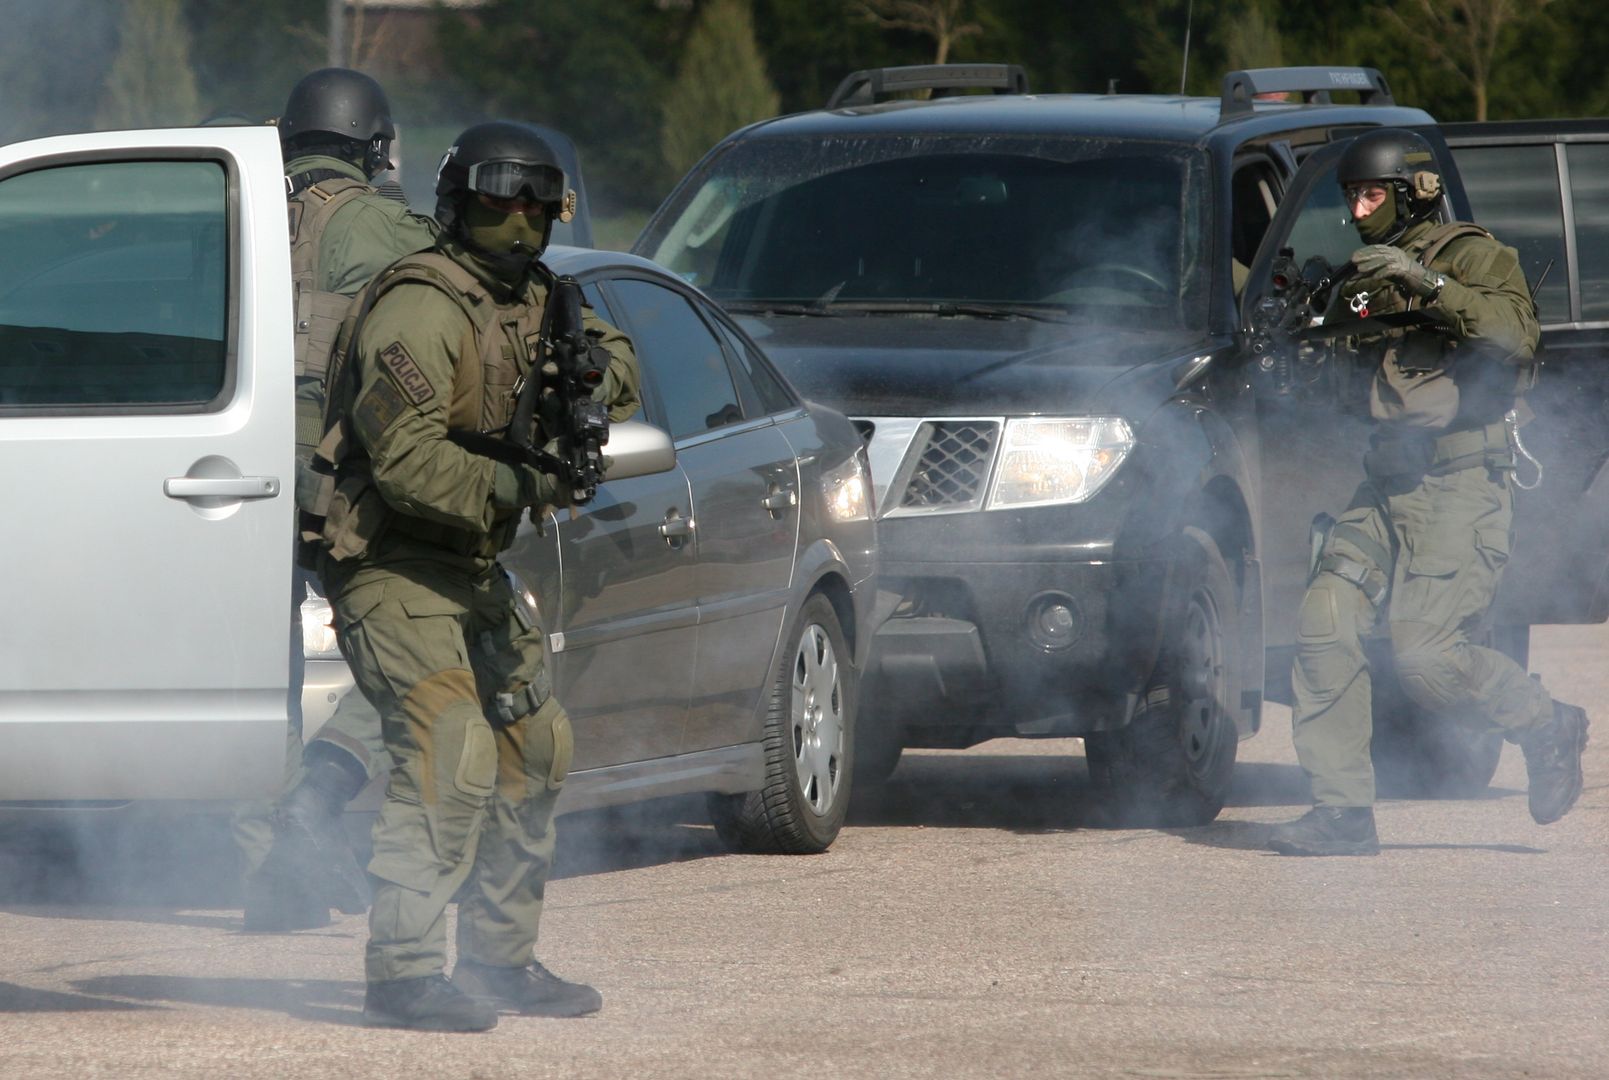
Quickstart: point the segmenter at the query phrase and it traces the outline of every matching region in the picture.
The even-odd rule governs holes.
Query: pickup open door
[[[290,274],[280,150],[272,129],[212,127],[65,136],[0,147],[0,487],[6,506],[0,525],[0,800],[236,799],[268,792],[282,775],[287,725],[293,470]]]

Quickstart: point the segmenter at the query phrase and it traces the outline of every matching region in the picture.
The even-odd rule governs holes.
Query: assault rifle
[[[581,288],[574,276],[556,277],[550,288],[538,352],[529,371],[515,387],[515,406],[510,424],[502,433],[449,430],[448,439],[466,450],[511,465],[528,465],[558,476],[571,487],[573,504],[590,502],[604,477],[603,448],[609,436],[608,406],[593,400],[593,393],[602,383],[610,361],[610,353],[585,332]],[[555,453],[532,444],[538,418],[545,434],[554,440]],[[550,363],[557,371],[557,381],[543,379],[543,368]],[[553,394],[543,395],[544,382],[550,383]]]
[[[1275,258],[1271,267],[1269,292],[1257,301],[1249,315],[1248,342],[1260,370],[1272,381],[1275,393],[1288,394],[1318,378],[1318,369],[1330,355],[1337,339],[1367,337],[1388,328],[1423,328],[1439,333],[1447,330],[1425,311],[1369,312],[1367,292],[1358,293],[1337,309],[1335,296],[1337,289],[1356,274],[1356,267],[1350,261],[1335,269],[1321,256],[1314,255],[1299,267],[1287,248]]]
[[[1321,325],[1336,288],[1355,270],[1350,262],[1336,271],[1320,256],[1312,256],[1299,268],[1289,249],[1284,249],[1275,258],[1271,268],[1271,288],[1253,307],[1249,315],[1249,346],[1260,370],[1271,377],[1276,393],[1289,394],[1299,383],[1296,367],[1310,358],[1300,349],[1310,331]]]

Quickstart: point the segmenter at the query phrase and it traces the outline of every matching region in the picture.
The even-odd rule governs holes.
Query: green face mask
[[[464,227],[466,237],[472,244],[493,255],[522,254],[533,256],[540,253],[543,247],[546,220],[540,215],[506,214],[483,205],[478,198],[472,196],[467,199],[464,209]],[[529,250],[521,251],[520,245]]]
[[[1373,244],[1382,243],[1395,232],[1398,219],[1396,191],[1388,187],[1387,198],[1375,211],[1356,223],[1360,236],[1366,243]]]

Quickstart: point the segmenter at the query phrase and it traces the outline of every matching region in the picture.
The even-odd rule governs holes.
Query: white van
[[[282,774],[287,711],[293,455],[290,278],[279,143],[271,128],[218,128],[72,135],[0,147],[0,484],[10,509],[0,521],[0,612],[0,796],[7,800],[118,800],[150,797],[235,798],[271,792]]]

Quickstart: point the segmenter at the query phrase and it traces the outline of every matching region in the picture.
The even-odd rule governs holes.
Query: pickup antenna
[[[1189,0],[1187,7],[1187,15],[1181,69],[1180,96],[1184,96],[1186,92],[1186,87],[1193,15],[1193,0]]]
[[[1541,288],[1553,266],[1556,260],[1551,257],[1531,289],[1531,299],[1534,307],[1534,305]]]

